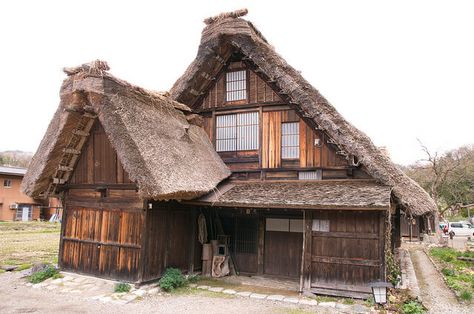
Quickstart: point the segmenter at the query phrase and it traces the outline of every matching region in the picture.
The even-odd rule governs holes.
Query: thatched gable
[[[145,90],[118,79],[105,72],[104,63],[98,62],[91,65],[65,69],[69,77],[64,80],[61,90],[61,102],[31,163],[22,184],[23,191],[31,196],[52,193],[51,184],[66,184],[71,171],[77,158],[66,156],[78,150],[69,145],[81,145],[81,140],[74,140],[75,135],[87,137],[94,119],[98,119],[102,125],[124,168],[137,186],[140,194],[143,198],[166,199],[190,199],[204,194],[215,188],[218,183],[229,176],[230,172],[214,150],[204,130],[196,124],[189,108],[161,94]],[[92,121],[85,122],[85,117]]]
[[[386,156],[373,144],[369,137],[345,120],[328,101],[279,55],[254,26],[250,22],[238,17],[240,14],[222,14],[216,17],[206,20],[207,26],[203,29],[201,41],[197,55],[184,74],[180,77],[171,90],[171,97],[176,100],[192,107],[213,83],[213,79],[226,65],[233,52],[237,51],[243,54],[246,61],[254,66],[257,72],[268,79],[281,96],[289,102],[304,117],[326,133],[349,156],[355,156],[365,170],[374,178],[380,182],[393,188],[393,194],[396,200],[405,210],[414,215],[421,215],[436,210],[435,204],[426,192],[415,182],[406,175]]]

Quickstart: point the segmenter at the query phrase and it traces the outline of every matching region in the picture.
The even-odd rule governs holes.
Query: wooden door
[[[318,211],[313,213],[311,247],[311,288],[318,288],[370,292],[369,282],[383,279],[384,275],[383,261],[384,243],[384,224],[382,212],[376,211]]]
[[[303,223],[302,219],[294,219],[266,218],[264,266],[264,273],[270,275],[282,277],[298,277],[300,273],[303,237]]]
[[[247,218],[249,217],[235,217],[235,234],[233,243],[234,253],[238,271],[244,273],[257,273],[258,267],[258,219],[255,217]]]

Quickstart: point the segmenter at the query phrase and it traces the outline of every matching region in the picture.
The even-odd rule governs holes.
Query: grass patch
[[[128,292],[132,289],[131,288],[130,284],[126,283],[117,283],[114,288],[114,292],[118,293],[125,292],[127,293]]]
[[[426,313],[426,312],[422,305],[418,302],[414,300],[408,302],[403,304],[402,309],[402,313],[407,314],[422,314]]]
[[[53,279],[62,277],[61,276],[57,269],[50,265],[47,265],[45,269],[37,272],[33,274],[29,277],[29,281],[34,284],[39,283],[49,278],[53,278]]]
[[[38,222],[2,222],[0,225],[0,265],[18,265],[40,263],[57,263],[57,258],[59,246],[60,223]]]
[[[351,305],[355,304],[355,303],[354,299],[350,298],[344,298],[342,302],[343,304],[347,305]]]
[[[6,272],[4,269],[0,269],[0,274],[1,274]]]
[[[15,270],[16,271],[22,271],[28,269],[32,267],[32,264],[26,263],[28,264],[22,264],[18,266]]]
[[[472,302],[472,296],[474,293],[474,264],[467,261],[458,260],[457,257],[469,257],[474,258],[474,252],[460,252],[450,248],[432,248],[429,252],[430,255],[434,257],[435,262],[442,268],[441,271],[446,283],[455,293],[458,299],[468,303]]]

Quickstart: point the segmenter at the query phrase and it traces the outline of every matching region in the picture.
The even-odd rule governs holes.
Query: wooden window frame
[[[224,94],[225,102],[230,103],[243,103],[248,102],[249,96],[249,73],[247,69],[245,68],[236,68],[238,69],[233,69],[225,72],[224,79]],[[244,84],[245,88],[244,89],[236,90],[229,91],[227,87],[228,85],[228,74],[233,73],[235,72],[244,72],[245,76]],[[245,97],[240,99],[228,100],[228,93],[232,92],[236,92],[237,91],[244,91],[245,93]]]
[[[3,187],[8,189],[12,188],[13,183],[11,179],[4,179],[3,186]]]
[[[300,145],[299,141],[300,129],[299,122],[294,122],[290,121],[292,122],[282,122],[281,125],[281,159],[289,161],[294,160],[299,160],[300,158],[300,151],[299,153]],[[296,125],[296,127],[298,131],[298,133],[287,134],[283,134],[283,126],[290,124]],[[287,148],[285,147],[291,148],[295,148],[296,146],[297,157],[285,157],[283,156],[284,148]],[[284,142],[283,140],[284,136],[290,137],[292,136],[296,136],[297,146],[293,145],[285,145],[284,147]]]
[[[260,112],[256,110],[246,111],[234,113],[226,113],[216,114],[214,120],[214,130],[215,138],[214,145],[217,153],[221,153],[230,152],[253,151],[258,151],[260,147],[260,123],[261,125],[260,118]],[[235,150],[218,150],[218,140],[219,142],[218,133],[218,129],[226,127],[219,127],[217,122],[218,118],[223,116],[235,116],[235,137],[231,138],[221,139],[222,140],[235,140]],[[256,126],[257,130],[256,131],[256,136],[255,140],[256,142],[256,147],[251,149],[238,149],[239,139],[239,127],[244,126]],[[251,124],[239,125],[238,120],[238,115],[248,114],[251,113],[257,113],[256,124]]]

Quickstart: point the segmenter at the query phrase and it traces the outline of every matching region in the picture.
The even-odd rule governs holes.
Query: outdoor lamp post
[[[374,282],[370,283],[370,287],[371,286],[374,299],[377,304],[383,304],[387,303],[387,288],[392,286],[391,284],[383,281],[376,281],[378,282]]]

